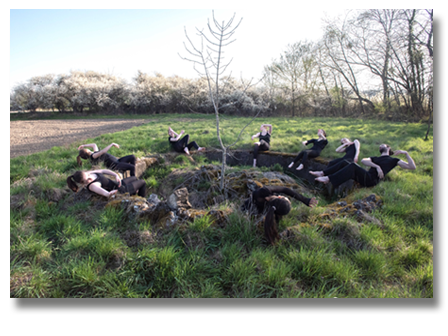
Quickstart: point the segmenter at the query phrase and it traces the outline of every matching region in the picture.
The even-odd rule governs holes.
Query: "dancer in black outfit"
[[[301,170],[306,166],[308,162],[308,158],[315,158],[319,156],[321,152],[325,147],[328,143],[325,131],[320,128],[317,133],[318,135],[318,139],[313,139],[306,141],[302,142],[304,146],[309,145],[307,144],[313,143],[313,147],[307,150],[301,151],[293,161],[287,168],[292,168],[296,162],[301,162],[299,166],[295,170]]]
[[[260,132],[252,136],[251,139],[253,140],[258,137],[260,141],[254,143],[253,156],[253,167],[256,167],[256,163],[259,151],[268,151],[270,148],[270,139],[272,132],[272,125],[268,124],[263,124],[260,128]]]
[[[394,152],[391,149],[389,145],[383,144],[378,148],[382,156],[376,157],[364,158],[361,162],[370,168],[368,172],[355,163],[350,163],[343,161],[327,169],[328,176],[323,176],[315,178],[316,181],[324,183],[331,182],[334,188],[351,179],[352,179],[359,183],[361,186],[368,187],[374,186],[379,183],[382,178],[397,165],[404,169],[408,169],[412,170],[416,169],[414,161],[406,151],[398,150]],[[389,156],[394,154],[405,154],[408,162]]]
[[[120,148],[120,147],[117,143],[112,143],[100,151],[95,143],[93,144],[80,145],[78,148],[79,152],[77,159],[78,165],[82,167],[82,162],[81,158],[86,160],[88,159],[93,164],[98,164],[98,162],[104,162],[105,166],[110,169],[120,171],[130,171],[130,176],[135,176],[135,171],[136,157],[133,155],[128,155],[119,159],[112,155],[107,152],[112,147]],[[85,149],[85,147],[89,147],[93,148],[93,153],[90,149]]]
[[[168,131],[169,137],[169,142],[174,150],[177,152],[181,153],[185,152],[188,155],[190,155],[189,151],[194,147],[197,151],[201,151],[205,150],[205,147],[199,147],[197,143],[195,141],[189,142],[189,136],[187,133],[181,140],[180,138],[185,132],[183,129],[178,135],[177,133],[173,131],[171,127],[170,126]]]
[[[342,145],[337,148],[335,152],[341,153],[345,152],[344,157],[335,159],[329,162],[325,170],[321,171],[309,171],[309,173],[317,177],[329,175],[329,171],[330,172],[334,173],[334,170],[329,170],[331,167],[343,161],[347,161],[347,164],[353,162],[357,164],[360,150],[360,144],[358,140],[354,140],[352,143],[348,138],[342,138],[341,141]]]
[[[68,186],[72,191],[76,192],[78,191],[78,187],[77,183],[87,187],[88,190],[102,196],[109,197],[118,192],[123,193],[128,193],[131,195],[137,194],[142,197],[146,197],[146,185],[144,180],[139,180],[134,176],[128,177],[122,180],[118,175],[110,170],[95,170],[91,171],[77,171],[72,175],[67,178],[67,182]],[[116,180],[114,181],[104,176],[104,174],[113,176]]]
[[[276,194],[284,194],[292,197],[300,201],[310,207],[316,206],[318,202],[315,198],[307,198],[300,194],[286,187],[278,186],[265,186],[254,191],[249,199],[244,202],[242,206],[242,210],[250,210],[252,206],[255,206],[259,214],[263,213],[266,207],[268,211],[265,220],[264,226],[265,236],[269,243],[272,244],[278,239],[278,224],[282,216],[286,215],[290,212],[291,206],[290,200],[286,197]]]

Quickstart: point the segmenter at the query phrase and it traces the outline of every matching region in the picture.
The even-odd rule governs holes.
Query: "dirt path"
[[[103,134],[117,132],[154,121],[150,119],[79,119],[77,120],[50,120],[28,121],[10,121],[10,158],[34,153],[50,149],[55,146],[62,146],[66,145],[89,138],[93,138]]]

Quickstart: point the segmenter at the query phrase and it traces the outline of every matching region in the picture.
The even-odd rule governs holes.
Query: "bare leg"
[[[309,171],[310,174],[318,177],[324,176],[324,175],[323,171]]]
[[[319,177],[315,178],[316,181],[321,182],[325,184],[326,184],[330,181],[328,176],[321,176],[323,177]]]

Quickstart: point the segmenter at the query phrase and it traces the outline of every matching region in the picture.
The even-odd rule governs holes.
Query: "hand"
[[[81,144],[78,148],[78,150],[80,150],[85,147],[82,145]]]
[[[113,146],[117,148],[121,147],[117,144],[115,143],[112,143],[112,147]]]
[[[186,132],[183,130],[182,129],[181,134],[184,134]]]
[[[254,136],[251,136],[251,140],[255,139],[254,138]]]
[[[309,203],[309,207],[313,207],[311,208],[315,207],[318,203],[318,200],[314,197],[312,197]]]
[[[109,197],[111,197],[115,195],[118,191],[119,190],[113,190],[109,192]]]
[[[121,187],[121,180],[119,176],[117,174],[116,179],[117,184],[118,182],[118,187]]]
[[[384,178],[384,174],[381,168],[382,167],[378,167],[376,168],[377,170],[378,176],[381,180],[382,179]]]
[[[307,141],[303,141],[302,143],[305,147],[307,145]]]
[[[354,159],[354,163],[357,163],[358,161],[358,157],[355,157]]]

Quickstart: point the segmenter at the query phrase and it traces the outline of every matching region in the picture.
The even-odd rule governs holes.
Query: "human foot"
[[[304,166],[302,165],[304,164],[300,164],[296,169],[297,170],[302,170]]]
[[[325,184],[327,184],[329,181],[329,177],[327,176],[321,176],[323,177],[319,177],[315,178],[315,181],[321,182]]]
[[[288,167],[288,168],[292,168],[294,164],[294,162],[292,162]]]
[[[324,176],[324,175],[322,171],[309,171],[310,174],[315,176],[320,177]]]

